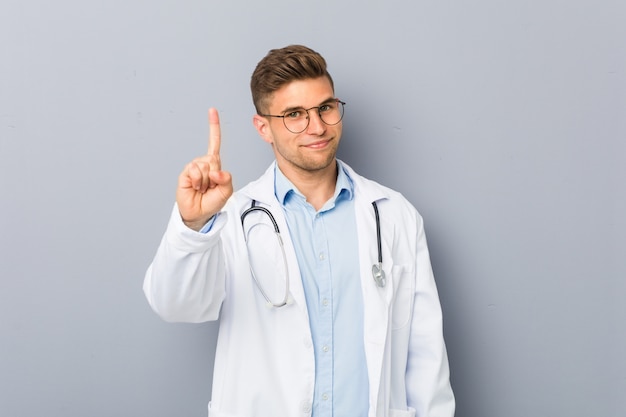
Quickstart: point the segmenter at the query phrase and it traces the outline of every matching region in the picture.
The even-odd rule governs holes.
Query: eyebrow
[[[301,109],[307,109],[303,106],[293,106],[285,109],[281,112],[282,114]],[[330,97],[325,100],[321,102],[318,106],[312,106],[314,107],[318,107],[328,103],[336,101],[336,97]]]

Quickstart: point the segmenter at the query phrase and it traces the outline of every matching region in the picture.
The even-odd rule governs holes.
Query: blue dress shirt
[[[357,235],[353,197],[354,187],[347,173],[339,166],[335,195],[317,212],[291,182],[276,167],[275,184],[275,194],[283,208],[299,264],[308,310],[316,364],[313,412],[313,417],[366,417],[369,409],[368,392],[369,388],[363,338],[363,301],[360,282]]]

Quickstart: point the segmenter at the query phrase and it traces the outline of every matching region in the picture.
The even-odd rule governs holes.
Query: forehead
[[[327,77],[320,77],[320,78],[300,80],[294,80],[274,92],[269,102],[270,111],[281,111],[289,108],[302,107],[306,108],[314,106],[318,106],[329,99],[334,97],[334,91],[330,81]]]

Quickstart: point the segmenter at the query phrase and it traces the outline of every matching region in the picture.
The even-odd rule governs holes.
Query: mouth
[[[319,149],[323,149],[329,146],[329,145],[332,140],[333,139],[327,139],[325,140],[319,140],[308,144],[302,145],[302,146],[306,148],[315,150]]]

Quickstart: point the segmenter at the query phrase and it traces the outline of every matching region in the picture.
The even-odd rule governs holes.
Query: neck
[[[297,188],[305,197],[307,202],[313,206],[318,211],[334,194],[336,185],[338,170],[338,164],[336,160],[325,169],[313,172],[301,170],[285,170],[279,165],[281,171]]]

